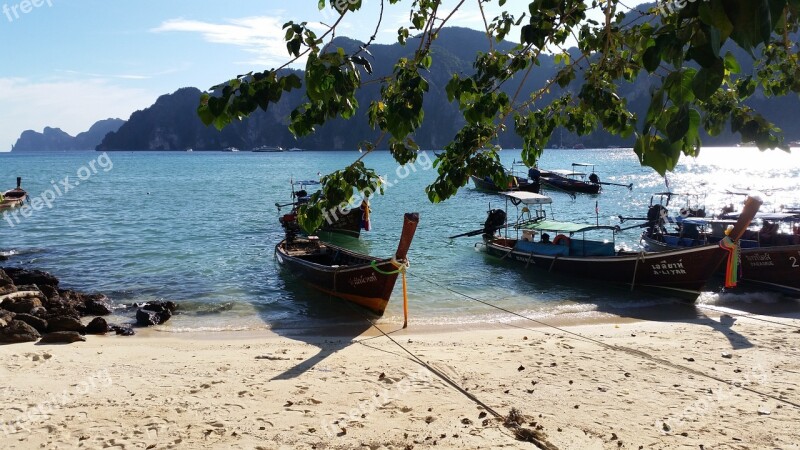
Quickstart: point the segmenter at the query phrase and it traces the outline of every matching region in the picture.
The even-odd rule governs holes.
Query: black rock
[[[58,317],[53,317],[48,320],[48,330],[50,333],[57,332],[84,332],[84,327],[80,320],[70,316],[56,316]]]
[[[0,328],[0,344],[8,344],[28,342],[32,342],[38,340],[41,336],[38,331],[26,323],[18,320],[12,320],[6,327]]]
[[[117,334],[115,335],[127,336],[131,336],[135,335],[135,331],[132,328],[124,326],[115,325],[111,325],[110,330],[115,332]]]
[[[85,328],[86,335],[87,334],[99,335],[108,333],[110,331],[110,327],[105,319],[101,317],[95,317]]]
[[[40,291],[45,295],[48,300],[52,301],[60,299],[58,290],[53,286],[46,285],[44,286],[39,286]]]
[[[73,309],[77,311],[82,312],[85,306],[85,302],[84,295],[79,292],[71,290],[59,290],[59,296],[58,301],[61,306],[68,308]]]
[[[16,320],[22,321],[33,327],[35,329],[40,333],[46,333],[48,329],[48,322],[42,318],[29,314],[17,314],[15,317]]]
[[[26,298],[7,299],[0,304],[3,309],[16,313],[21,313],[28,314],[35,308],[42,307],[42,303],[40,299],[36,297],[24,297]]]
[[[0,320],[4,320],[7,324],[11,322],[14,318],[16,314],[12,312],[0,308]]]
[[[173,314],[176,309],[177,311],[177,303],[170,301],[155,301],[142,304],[136,304],[135,307],[143,308],[151,311],[162,312],[167,311]]]
[[[86,341],[86,338],[79,333],[75,331],[62,331],[58,332],[54,332],[48,333],[43,336],[39,342],[39,344],[56,344],[80,342]]]
[[[29,314],[37,317],[44,318],[48,312],[46,308],[42,307],[38,307],[33,309],[29,312]]]
[[[19,268],[3,268],[7,274],[14,282],[17,286],[24,285],[35,285],[42,289],[46,286],[51,286],[57,288],[59,281],[56,277],[46,272],[38,270],[30,270]]]
[[[48,308],[43,318],[48,319],[48,320],[60,317],[69,317],[80,320],[80,313],[76,310],[62,304]],[[67,331],[75,331],[73,330],[64,330]]]
[[[0,295],[4,295],[16,291],[16,287],[13,281],[4,271],[0,269]]]
[[[108,301],[106,296],[98,294],[85,296],[83,314],[88,315],[93,315],[98,316],[109,315],[114,311]]]
[[[142,308],[138,309],[136,315],[137,325],[145,327],[150,326],[163,324],[171,318],[172,313],[166,309],[162,309],[161,311],[151,310],[149,305],[147,308]]]

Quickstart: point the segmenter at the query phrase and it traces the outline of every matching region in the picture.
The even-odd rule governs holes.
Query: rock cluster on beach
[[[110,325],[102,316],[111,315],[113,308],[104,294],[88,294],[66,289],[59,289],[59,280],[48,272],[16,268],[0,268],[0,332],[0,345],[25,342],[56,343],[71,343],[85,340],[86,333],[98,335],[113,332],[119,335],[128,336],[135,334],[129,326]],[[140,306],[137,311],[137,325],[142,326],[157,325],[168,321],[177,306],[172,302],[156,302]],[[95,316],[89,323],[84,325],[82,318]]]

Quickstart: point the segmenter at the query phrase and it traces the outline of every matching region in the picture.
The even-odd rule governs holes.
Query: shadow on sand
[[[574,302],[596,305],[596,311],[619,317],[654,322],[679,322],[705,325],[725,336],[729,341],[732,349],[743,349],[755,346],[748,338],[734,329],[733,325],[740,320],[750,320],[740,316],[757,315],[788,319],[800,319],[800,300],[769,292],[754,291],[738,288],[734,291],[717,294],[705,294],[699,303],[689,303],[684,300],[669,298],[660,293],[637,289],[633,291],[622,285],[612,285],[589,279],[582,279],[577,284],[574,277],[563,274],[532,270],[523,270],[506,262],[487,259],[488,267],[502,268],[513,275],[509,283],[523,283],[540,292],[539,297],[546,301],[566,298]],[[720,280],[714,279],[707,286],[708,291],[718,291]],[[516,271],[507,270],[516,267]]]
[[[734,350],[750,348],[755,346],[748,338],[733,329],[733,325],[740,320],[769,320],[769,318],[800,319],[800,301],[776,293],[738,290],[714,295],[712,303],[701,302],[696,304],[676,302],[668,305],[634,308],[617,308],[611,307],[599,308],[600,311],[623,317],[649,321],[666,322],[680,322],[705,325],[725,336]],[[800,327],[796,325],[776,322],[777,326]],[[753,315],[766,316],[766,318],[748,317]]]
[[[382,335],[372,324],[379,318],[364,309],[338,298],[316,291],[288,274],[282,272],[281,277],[286,282],[285,291],[290,301],[295,303],[299,311],[294,317],[287,318],[286,322],[264,319],[271,327],[271,331],[280,336],[320,348],[317,353],[305,359],[289,369],[275,376],[271,380],[286,380],[295,378],[309,371],[335,353],[357,343],[356,338]],[[380,327],[388,334],[398,331],[402,327],[401,323]],[[298,323],[298,316],[303,319]]]

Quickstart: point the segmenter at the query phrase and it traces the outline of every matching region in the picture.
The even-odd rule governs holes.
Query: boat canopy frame
[[[581,233],[596,230],[605,230],[614,232],[618,231],[618,227],[606,225],[597,225],[558,221],[552,220],[544,220],[523,225],[522,228],[537,231],[547,231],[569,233]]]

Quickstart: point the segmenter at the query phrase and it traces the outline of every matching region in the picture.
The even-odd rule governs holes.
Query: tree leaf
[[[699,100],[706,100],[720,88],[724,78],[724,64],[722,60],[718,58],[714,64],[710,67],[704,67],[699,70],[692,81],[692,91]]]
[[[689,130],[690,124],[690,120],[688,104],[683,104],[671,118],[666,127],[667,136],[671,143],[677,142],[684,138]]]

